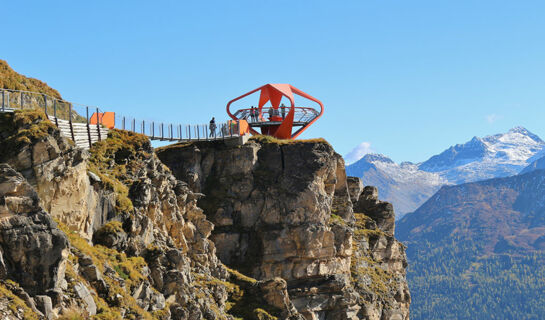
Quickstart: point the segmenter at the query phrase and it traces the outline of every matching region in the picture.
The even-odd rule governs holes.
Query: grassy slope
[[[0,59],[0,88],[7,89],[20,90],[43,93],[58,99],[62,99],[62,98],[58,91],[50,87],[44,82],[34,78],[27,77],[16,72],[10,67],[6,61]]]

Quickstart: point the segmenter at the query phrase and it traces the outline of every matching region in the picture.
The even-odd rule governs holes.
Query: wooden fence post
[[[44,93],[43,97],[44,101],[44,111],[46,115],[46,118],[49,120],[47,109],[47,97]]]
[[[74,143],[76,142],[74,134],[73,126],[72,121],[72,104],[70,103],[68,103],[69,107],[69,123],[71,134],[72,139],[74,142]]]
[[[98,136],[98,141],[101,141],[100,123],[99,112],[99,110],[97,106],[96,110],[97,124],[96,124]]]
[[[56,126],[58,127],[58,121],[56,111],[57,107],[56,109],[57,105],[57,101],[55,98],[54,103],[54,117]]]
[[[90,130],[89,121],[89,109],[87,105],[86,110],[86,116],[87,124],[86,124],[88,136],[89,144],[89,148],[93,147],[92,146],[91,134]]]

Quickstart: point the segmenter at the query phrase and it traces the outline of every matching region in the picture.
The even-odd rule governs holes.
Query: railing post
[[[145,120],[142,120],[142,134],[146,135],[145,134]]]
[[[96,110],[97,124],[96,124],[98,136],[98,141],[99,141],[103,140],[101,138],[100,123],[99,110],[97,106]]]
[[[188,133],[188,140],[191,140],[191,128],[189,124],[187,127],[188,131],[187,129]]]
[[[179,140],[182,140],[182,128],[181,124],[177,125],[180,127],[178,129],[179,133]]]
[[[153,140],[154,137],[154,121],[152,121],[151,126],[151,133],[152,135],[151,136]]]
[[[135,118],[133,118],[132,125],[132,131],[135,132],[136,132],[135,122]]]
[[[11,92],[7,91],[6,94],[7,92],[7,108],[10,108],[10,95],[9,93]]]
[[[200,140],[200,132],[199,125],[196,126],[197,132],[197,140]]]
[[[58,121],[56,112],[57,106],[57,101],[55,98],[54,103],[54,117],[56,126],[58,127]]]
[[[6,91],[2,90],[2,110],[4,113],[5,109],[5,92]]]
[[[75,141],[76,143],[73,129],[72,118],[72,104],[70,103],[68,103],[69,107],[69,125],[71,133],[72,140],[73,140],[75,144]]]
[[[174,125],[170,124],[170,139],[172,142],[173,138],[173,126]]]
[[[89,148],[93,147],[92,146],[91,134],[90,130],[89,121],[89,108],[90,107],[86,106],[86,114],[87,126],[86,124],[87,129],[89,144]]]
[[[163,141],[164,137],[164,130],[163,123],[161,123],[161,141]]]
[[[43,97],[44,101],[44,111],[46,115],[46,119],[47,117],[49,120],[47,109],[47,97],[44,93]]]
[[[21,90],[20,95],[20,99],[21,109],[25,108],[24,107],[24,94]]]

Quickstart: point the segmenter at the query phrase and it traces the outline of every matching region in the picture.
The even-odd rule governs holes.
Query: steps
[[[89,136],[90,134],[91,145],[97,141],[106,139],[108,133],[108,129],[100,126],[100,132],[95,124],[89,124],[89,129],[86,123],[79,123],[73,122],[72,125],[72,130],[71,130],[69,121],[60,119],[57,118],[58,127],[62,135],[69,139],[74,141],[77,146],[84,149],[89,149],[90,145],[89,140]],[[49,119],[55,124],[55,119],[53,116],[49,116]],[[99,131],[100,133],[100,140],[99,138]]]

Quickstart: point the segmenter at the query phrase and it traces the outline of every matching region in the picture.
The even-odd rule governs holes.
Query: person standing
[[[257,116],[257,111],[255,107],[253,105],[250,110],[250,114],[251,120],[252,122],[256,122]]]
[[[209,126],[210,132],[210,136],[215,137],[216,126],[215,122],[215,118],[213,116],[212,119],[211,118]]]
[[[280,107],[281,109],[282,119],[285,119],[286,113],[286,106],[282,103]]]

